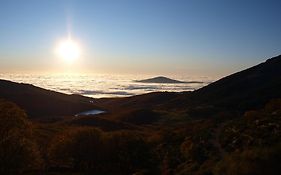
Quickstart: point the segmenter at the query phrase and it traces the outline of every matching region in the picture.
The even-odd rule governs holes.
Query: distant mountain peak
[[[169,78],[162,76],[159,76],[155,77],[147,79],[140,80],[136,80],[136,82],[145,83],[155,83],[170,84],[185,83],[201,83],[203,82],[193,81],[188,82],[184,81],[181,81]]]
[[[155,77],[147,79],[140,80],[136,80],[136,82],[145,83],[169,83],[171,84],[174,83],[172,84],[177,83],[185,83],[185,82],[177,80],[172,79],[162,76],[158,76],[156,77]]]

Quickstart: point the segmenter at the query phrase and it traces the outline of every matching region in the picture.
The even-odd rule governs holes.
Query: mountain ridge
[[[180,96],[172,100],[170,104],[177,102],[180,106],[187,105],[195,106],[196,105],[208,105],[214,106],[220,108],[226,108],[230,110],[235,110],[244,111],[253,108],[257,108],[261,107],[272,98],[281,98],[281,93],[279,89],[281,89],[281,55],[274,57],[269,59],[259,64],[249,68],[225,77],[208,85],[196,90],[189,94]]]

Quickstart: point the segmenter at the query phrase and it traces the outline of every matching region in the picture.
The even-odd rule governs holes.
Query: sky
[[[48,72],[62,72],[66,71],[96,73],[125,74],[153,74],[162,75],[171,74],[224,76],[262,62],[266,59],[281,54],[281,12],[281,1],[262,0],[45,0],[0,0],[0,72],[24,71],[37,72],[43,71]],[[81,51],[81,56],[70,65],[65,62],[54,53],[59,41],[69,36],[79,44]]]

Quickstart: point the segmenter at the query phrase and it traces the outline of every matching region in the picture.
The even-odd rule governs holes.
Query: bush
[[[107,143],[109,147],[108,151],[110,152],[110,156],[108,161],[110,161],[112,166],[118,171],[122,172],[126,174],[130,174],[137,170],[146,168],[151,170],[156,168],[154,162],[155,164],[155,160],[147,144],[138,134],[132,132],[128,132],[122,131],[121,132],[117,132],[113,133],[108,136],[108,141]]]
[[[104,152],[103,148],[104,142],[102,139],[102,135],[101,131],[96,129],[90,128],[79,128],[77,129],[67,130],[60,134],[56,136],[51,142],[49,149],[49,158],[52,166],[56,167],[60,166],[72,168],[77,170],[84,169],[93,169],[96,165],[102,161],[102,153]]]
[[[280,144],[273,147],[263,148],[258,148],[242,151],[244,152],[234,152],[225,157],[222,161],[220,161],[216,167],[215,172],[216,175],[272,175],[276,175],[280,174],[281,170],[281,146]]]
[[[39,152],[36,143],[33,141],[32,136],[31,124],[27,121],[27,117],[25,113],[15,105],[12,103],[0,100],[0,174],[17,174],[24,171],[35,169],[39,168],[41,161]]]
[[[52,140],[49,149],[49,158],[52,167],[64,167],[81,172],[108,174],[131,174],[137,171],[151,166],[151,155],[146,144],[142,139],[142,138],[134,134],[127,132],[122,132],[106,133],[94,128],[78,128],[74,129],[69,129],[58,135]]]

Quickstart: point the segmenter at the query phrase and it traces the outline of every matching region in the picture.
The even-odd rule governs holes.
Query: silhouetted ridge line
[[[212,105],[216,107],[221,107],[236,110],[244,110],[263,106],[268,101],[273,98],[281,98],[281,57],[280,55],[267,60],[262,63],[245,70],[235,73],[229,76],[223,78],[202,88],[201,88],[186,96],[179,97],[177,100],[185,101],[189,104],[194,103],[195,105],[204,104]]]

